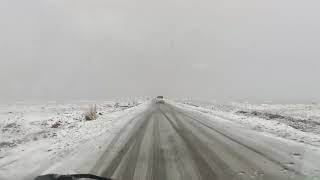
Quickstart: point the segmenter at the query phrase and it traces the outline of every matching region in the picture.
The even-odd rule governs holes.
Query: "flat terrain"
[[[155,104],[150,101],[142,101],[129,100],[125,101],[80,102],[62,104],[53,102],[42,104],[13,104],[0,106],[0,180],[31,180],[40,175],[53,173],[64,174],[90,173],[122,180],[148,180],[152,179],[171,180],[196,180],[200,179],[239,180],[272,180],[294,179],[299,180],[315,180],[320,179],[320,142],[319,129],[320,105],[314,104],[271,105],[235,104],[222,104],[194,102],[181,102],[166,100],[166,104]],[[91,105],[97,103],[99,117],[95,121],[86,121],[83,115]]]
[[[316,159],[320,159],[318,149],[306,147],[302,144],[296,143],[242,128],[230,122],[226,121],[216,120],[192,111],[168,104],[151,104],[147,109],[133,118],[128,122],[105,148],[105,152],[101,156],[93,169],[91,173],[120,180],[152,180],[180,180],[202,180],[245,180],[254,179],[281,180],[294,179],[299,180],[320,179],[320,162]]]

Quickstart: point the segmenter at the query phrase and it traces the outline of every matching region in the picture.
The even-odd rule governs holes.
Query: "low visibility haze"
[[[278,102],[318,102],[320,98],[320,86],[319,82],[320,72],[320,15],[319,10],[320,2],[315,0],[304,1],[298,0],[271,0],[265,1],[245,0],[241,1],[233,0],[157,0],[108,0],[1,0],[0,5],[0,101],[31,100],[69,100],[100,99],[162,95],[177,98],[187,98],[226,101],[227,100],[237,100],[255,102],[271,101]]]

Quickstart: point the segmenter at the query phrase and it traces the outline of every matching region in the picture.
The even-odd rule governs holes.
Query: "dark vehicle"
[[[165,104],[165,101],[163,96],[157,96],[155,100],[155,103],[158,104]]]
[[[89,174],[82,174],[66,175],[49,174],[47,175],[40,176],[35,178],[34,180],[79,180],[84,178],[88,179],[99,180],[113,180],[111,179],[105,178]]]

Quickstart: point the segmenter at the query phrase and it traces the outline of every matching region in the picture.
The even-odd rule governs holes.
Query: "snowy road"
[[[320,157],[318,149],[306,146],[302,144],[270,136],[253,131],[244,129],[227,120],[209,118],[203,114],[168,104],[151,104],[143,113],[129,121],[121,131],[106,148],[104,152],[92,170],[91,173],[120,180],[128,180],[132,179],[139,180],[150,179],[165,180],[188,180],[209,179],[216,180],[231,180],[268,179],[277,180],[294,179],[299,180],[320,179]]]

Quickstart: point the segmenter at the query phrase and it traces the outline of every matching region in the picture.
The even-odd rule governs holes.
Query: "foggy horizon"
[[[291,0],[258,2],[251,0],[238,1],[232,0],[197,1],[193,0],[179,1],[113,0],[109,1],[97,0],[88,1],[80,0],[38,0],[22,1],[2,0],[0,4],[0,79],[2,83],[0,90],[0,102],[23,101],[78,100],[97,100],[134,97],[153,97],[160,94],[170,98],[183,98],[214,101],[239,101],[260,102],[271,101],[279,103],[308,103],[320,101],[320,55],[319,46],[320,40],[319,1],[305,1]]]

